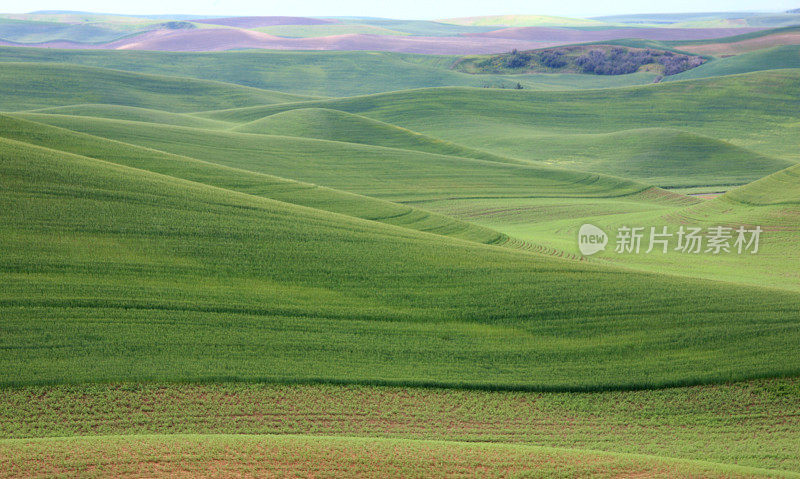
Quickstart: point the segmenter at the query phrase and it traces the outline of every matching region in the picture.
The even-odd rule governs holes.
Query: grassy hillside
[[[9,286],[2,294],[4,325],[0,380],[4,385],[122,380],[211,380],[225,377],[242,380],[433,383],[556,388],[641,387],[796,373],[800,365],[791,353],[800,335],[800,297],[794,294],[617,271],[435,236],[242,194],[9,140],[2,140],[2,264]],[[41,338],[23,350],[10,346]],[[577,360],[591,356],[591,364]]]
[[[695,40],[680,42],[676,41],[672,43],[688,46],[716,45],[721,44],[733,44],[747,41],[772,37],[785,33],[795,33],[800,31],[800,26],[791,26],[793,27],[774,28],[766,30],[759,30],[754,32],[750,32],[739,35],[733,35],[729,37],[719,38],[714,38],[703,40]]]
[[[177,112],[194,111],[237,104],[241,106],[256,105],[301,100],[305,97],[210,81],[125,72],[100,68],[46,63],[27,63],[5,62],[0,69],[0,110],[10,111],[87,103],[102,103],[169,110]]]
[[[323,476],[353,475],[378,478],[390,474],[405,477],[424,475],[428,477],[470,476],[479,470],[482,477],[505,477],[518,470],[535,471],[535,477],[560,477],[565,469],[582,476],[606,475],[610,476],[687,477],[699,476],[713,478],[776,477],[777,472],[694,461],[680,461],[663,458],[530,446],[391,439],[366,439],[306,436],[207,436],[203,435],[183,436],[160,435],[69,439],[13,440],[0,442],[0,458],[6,458],[12,475],[80,473],[91,467],[94,472],[106,475],[204,475],[213,467],[217,474],[232,476],[247,474],[270,476],[277,471],[286,476],[305,475],[310,470]],[[102,461],[99,467],[93,466],[103,457],[124,457],[125,461]]]
[[[589,223],[600,227],[613,238],[621,226],[654,227],[658,230],[666,226],[674,236],[680,227],[699,227],[705,232],[709,228],[718,226],[754,228],[758,225],[762,230],[758,254],[737,254],[734,247],[731,254],[688,254],[673,250],[644,254],[647,244],[645,238],[641,254],[620,254],[615,252],[613,240],[606,250],[591,257],[592,261],[629,267],[634,269],[796,291],[800,289],[800,275],[790,259],[796,256],[796,245],[800,237],[800,206],[800,184],[797,166],[793,166],[747,185],[734,189],[713,200],[691,203],[683,202],[644,204],[631,198],[610,200],[496,199],[445,200],[420,204],[423,208],[486,226],[518,239],[539,245],[546,251],[556,251],[563,255],[579,255],[575,238],[581,224]],[[671,246],[676,247],[677,239],[673,236]]]
[[[713,61],[694,69],[669,77],[666,81],[684,80],[715,77],[766,70],[789,68],[800,68],[800,45],[786,45],[755,51]]]
[[[213,129],[231,129],[231,123],[216,121],[181,113],[174,113],[158,109],[135,107],[120,105],[96,104],[76,104],[64,106],[38,109],[29,111],[36,113],[91,117],[126,120],[153,123],[160,123],[178,126]]]
[[[749,205],[759,206],[774,205],[795,205],[800,204],[800,167],[793,166],[758,180],[745,186],[732,191],[725,198]]]
[[[795,164],[790,161],[773,159],[713,138],[673,129],[661,128],[648,128],[601,134],[567,134],[532,137],[514,144],[515,150],[509,150],[505,142],[492,143],[489,148],[519,157],[533,151],[548,164],[557,167],[606,174],[635,179],[662,187],[717,186],[742,185]]]
[[[246,122],[289,109],[302,108],[323,108],[336,109],[366,116],[450,141],[511,157],[518,142],[544,135],[584,133],[606,133],[651,127],[674,128],[723,140],[768,156],[797,161],[800,138],[796,115],[800,102],[800,70],[786,69],[683,82],[602,90],[554,92],[507,91],[459,88],[445,88],[389,93],[349,98],[208,112],[201,116],[220,120]],[[543,160],[534,148],[524,155],[524,159]]]
[[[316,108],[285,111],[235,127],[234,132],[302,137],[405,149],[494,161],[514,163],[515,161],[426,136],[406,129],[361,116],[340,111]]]
[[[683,45],[705,45],[725,43],[737,43],[743,41],[772,36],[777,34],[800,31],[800,26],[791,26],[793,27],[788,27],[760,30],[727,37],[712,39],[685,41],[679,43]]]
[[[275,475],[621,477],[800,477],[800,353],[800,272],[796,266],[800,233],[800,70],[774,68],[792,65],[773,50],[709,61],[723,73],[729,60],[770,71],[631,87],[652,80],[654,72],[588,80],[586,75],[468,75],[450,70],[455,57],[343,52],[233,52],[205,54],[0,48],[0,362],[0,477],[41,476]],[[615,234],[621,226],[667,228],[762,227],[759,254],[654,252],[615,254]],[[497,28],[377,19],[342,19],[342,24],[436,34]],[[583,258],[575,245],[579,227],[589,222],[610,235],[607,250]],[[106,21],[93,14],[49,13],[39,19]],[[652,186],[726,194],[707,201]],[[726,18],[679,17],[676,21],[729,22]],[[522,83],[522,91],[469,87],[510,85]]]
[[[394,438],[552,446],[578,450],[655,456],[665,459],[701,460],[743,466],[769,468],[776,472],[800,470],[795,444],[800,425],[798,419],[800,390],[796,378],[657,390],[584,393],[535,393],[419,388],[308,385],[302,386],[230,383],[214,384],[128,384],[24,387],[7,390],[0,401],[0,433],[6,439],[4,452],[21,452],[23,438],[99,435],[107,439],[133,434],[163,435],[166,423],[173,434],[307,435],[374,438],[390,436]],[[769,429],[769,436],[758,433]]]
[[[171,53],[167,52],[66,50],[0,47],[0,61],[19,62],[51,62],[110,68],[126,71],[212,80],[303,95],[347,96],[424,87],[453,86],[487,86],[511,88],[519,82],[529,89],[558,89],[599,88],[651,83],[655,74],[640,74],[617,76],[612,78],[586,75],[515,75],[477,76],[453,71],[449,68],[458,57],[452,56],[403,54],[382,52],[276,52]]]
[[[407,206],[277,177],[223,166],[186,157],[171,154],[49,126],[0,115],[0,136],[48,148],[75,153],[88,157],[154,172],[226,189],[360,218],[483,243],[502,243],[508,240],[505,236],[486,228]]]
[[[621,196],[644,190],[648,185],[610,176],[576,172],[538,165],[513,164],[400,149],[313,139],[227,132],[115,120],[40,114],[16,114],[20,117],[119,141],[203,160],[222,165],[306,182],[359,194],[394,200],[408,201],[447,197],[502,196],[568,196]]]

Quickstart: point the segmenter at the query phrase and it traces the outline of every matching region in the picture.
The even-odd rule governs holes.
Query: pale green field
[[[2,48],[0,57],[0,244],[0,477],[306,475],[384,477],[799,477],[800,278],[797,246],[800,233],[800,70],[785,69],[643,86],[645,76],[612,79],[560,76],[520,78],[529,92],[477,87],[476,78],[448,70],[452,57],[336,52],[233,52],[218,54],[47,51]],[[614,253],[614,244],[587,259],[577,251],[577,230],[587,222],[614,233],[620,226],[762,226],[759,254]],[[380,24],[383,28],[434,29],[429,23]],[[679,193],[729,191],[705,201]]]
[[[604,230],[610,239],[607,249],[591,256],[591,261],[629,267],[639,270],[688,276],[796,291],[800,290],[800,272],[792,266],[800,233],[800,198],[797,188],[797,167],[792,167],[751,185],[732,190],[719,198],[688,205],[680,202],[656,204],[639,201],[635,198],[614,200],[608,199],[588,200],[506,199],[460,200],[425,203],[417,206],[488,227],[516,238],[571,256],[581,257],[578,247],[578,230],[582,224],[592,224]],[[659,233],[665,225],[675,235],[681,226],[703,228],[703,234],[711,227],[726,226],[734,229],[745,225],[749,230],[758,225],[762,230],[758,254],[723,253],[706,252],[706,245],[698,255],[675,250],[677,237],[670,238],[670,247],[665,254],[658,243],[648,255],[651,226]],[[621,226],[646,228],[640,254],[615,252],[615,240]],[[736,234],[729,243],[733,247]]]

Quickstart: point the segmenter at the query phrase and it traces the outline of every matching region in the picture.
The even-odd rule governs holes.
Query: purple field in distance
[[[720,38],[760,30],[756,28],[707,28],[689,29],[655,28],[614,28],[598,30],[584,30],[567,28],[535,27],[501,28],[496,31],[448,36],[400,36],[361,34],[349,34],[304,38],[287,38],[247,29],[273,25],[317,25],[339,23],[335,20],[294,17],[231,17],[196,21],[204,24],[228,26],[233,28],[183,29],[163,29],[150,31],[105,43],[93,44],[64,41],[22,44],[0,40],[0,45],[68,49],[88,49],[178,51],[190,52],[253,49],[292,50],[380,51],[425,54],[482,54],[506,52],[513,49],[526,50],[578,43],[631,38],[658,40],[691,40]]]

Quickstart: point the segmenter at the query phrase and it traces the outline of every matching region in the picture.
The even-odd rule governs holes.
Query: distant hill
[[[101,68],[50,63],[27,63],[5,62],[0,70],[0,110],[17,110],[90,103],[118,104],[145,108],[168,109],[175,111],[196,111],[236,103],[242,106],[259,105],[301,100],[307,97],[206,80],[199,80],[158,75],[127,72]]]
[[[753,51],[730,57],[709,62],[699,67],[670,77],[666,77],[664,81],[681,80],[712,77],[765,70],[793,68],[800,68],[800,45],[784,45],[762,50]]]
[[[663,41],[689,41],[717,38],[800,22],[800,15],[779,14],[733,19],[722,17],[673,16],[677,22],[645,21],[633,28],[623,22],[606,22],[595,19],[571,18],[540,15],[506,15],[454,18],[436,21],[351,17],[330,18],[285,16],[205,17],[186,15],[120,15],[73,11],[46,10],[21,14],[0,14],[0,45],[62,49],[85,49],[167,51],[294,50],[376,51],[448,55],[495,54],[515,50],[528,50],[588,42],[630,39],[643,39]]]
[[[439,20],[439,22],[460,25],[483,26],[507,26],[511,27],[522,26],[566,26],[570,27],[581,26],[601,26],[605,25],[603,22],[590,19],[573,18],[538,15],[494,15],[492,16],[482,16],[454,18]]]
[[[789,204],[800,205],[800,165],[795,165],[772,174],[740,188],[733,190],[727,194],[725,198],[752,205],[770,205]]]
[[[427,136],[393,125],[361,116],[341,111],[317,108],[300,108],[279,113],[233,128],[236,132],[302,137],[405,149],[494,161],[516,163],[515,161]]]
[[[242,28],[254,28],[281,25],[324,25],[339,22],[335,20],[310,18],[304,17],[270,16],[250,16],[248,17],[236,17],[210,18],[193,20],[198,23],[227,26]]]

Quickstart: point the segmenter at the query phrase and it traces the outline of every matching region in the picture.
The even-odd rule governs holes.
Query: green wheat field
[[[453,68],[457,56],[383,52],[299,51],[163,52],[0,47],[0,477],[800,477],[800,48],[796,45],[767,46],[732,56],[707,54],[703,65],[654,83],[652,70],[614,76],[568,73],[466,73]],[[761,228],[759,252],[686,254],[674,249],[638,254],[615,252],[614,235],[625,226]],[[579,227],[592,223],[611,236],[606,249],[590,256],[579,248]],[[680,42],[630,41],[620,45],[681,51]],[[271,27],[263,31],[311,36],[316,29]],[[380,25],[350,28],[385,35]]]

